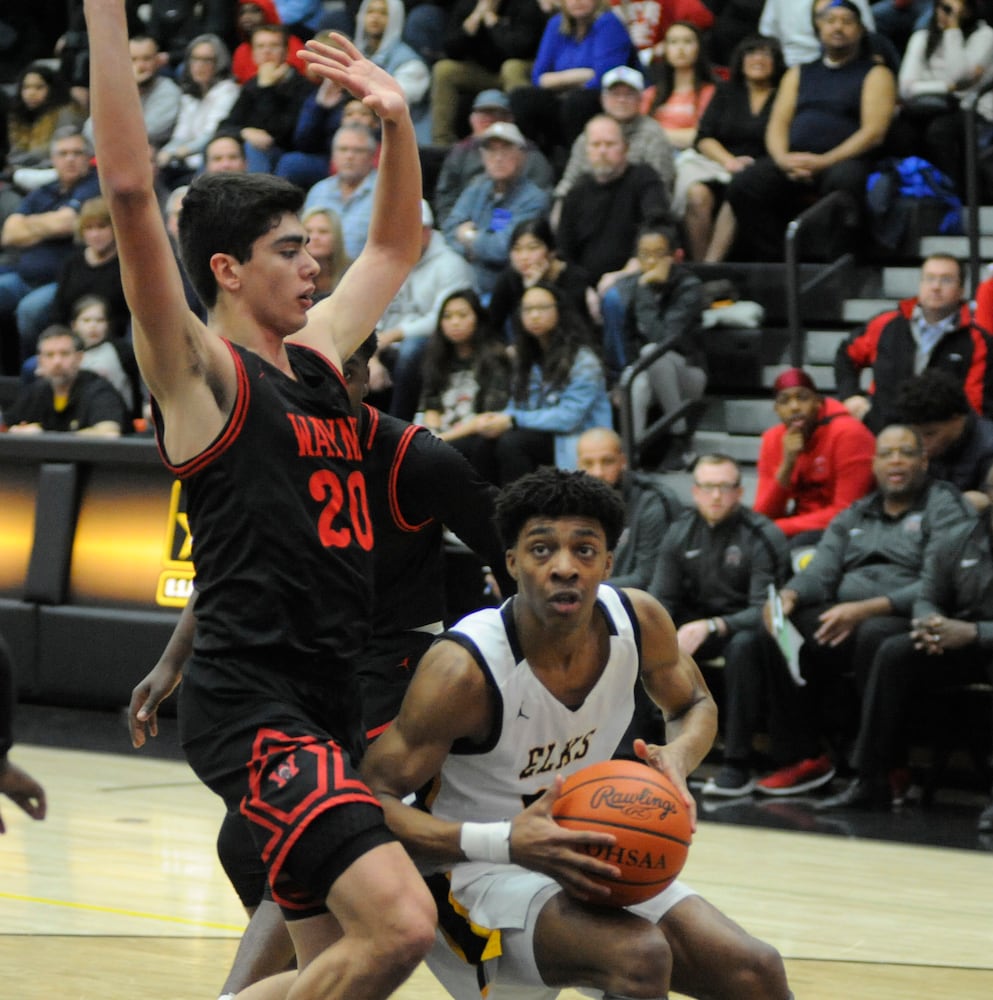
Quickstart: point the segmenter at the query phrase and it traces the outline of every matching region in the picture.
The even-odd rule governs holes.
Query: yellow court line
[[[31,903],[97,913],[102,913],[177,924],[219,930],[229,931],[240,934],[245,930],[243,926],[144,912],[104,906],[0,892],[0,899]]]

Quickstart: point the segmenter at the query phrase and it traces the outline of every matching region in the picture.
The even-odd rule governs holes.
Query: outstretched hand
[[[556,823],[552,814],[553,805],[560,795],[564,778],[558,775],[551,787],[534,802],[513,819],[510,838],[510,856],[513,863],[550,876],[574,898],[592,903],[601,903],[609,897],[609,888],[593,880],[590,875],[605,879],[618,879],[621,871],[614,865],[600,860],[584,851],[583,847],[608,848],[615,844],[616,838],[609,834],[570,830]]]
[[[3,758],[0,762],[0,793],[5,794],[26,813],[36,820],[44,819],[46,812],[46,799],[43,787],[25,771],[8,760]],[[0,835],[7,831],[0,815]]]
[[[384,121],[397,121],[408,114],[406,99],[400,86],[390,74],[363,56],[349,39],[337,32],[331,35],[334,45],[329,45],[311,39],[299,54],[313,72],[326,79],[332,80],[360,100]]]

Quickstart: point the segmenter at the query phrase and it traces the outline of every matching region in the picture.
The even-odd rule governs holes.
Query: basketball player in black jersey
[[[357,659],[364,729],[370,742],[394,719],[417,663],[441,629],[445,616],[442,526],[447,526],[483,560],[493,565],[502,591],[509,595],[514,582],[502,567],[503,549],[492,520],[495,491],[455,449],[436,438],[428,429],[383,413],[363,403],[369,387],[369,361],[377,349],[375,334],[362,343],[344,365],[343,371],[358,429],[375,540],[373,553],[374,573],[373,635]],[[239,813],[228,812],[218,837],[218,856],[251,919],[222,991],[223,1000],[233,991],[286,967],[293,950],[287,948],[285,927],[277,908],[263,897],[265,873]],[[195,595],[184,610],[174,634],[158,663],[133,691],[128,718],[135,747],[157,731],[157,709],[180,683],[182,666],[192,653]]]
[[[383,824],[381,807],[358,777],[351,757],[363,738],[353,660],[369,635],[372,535],[356,428],[341,372],[342,361],[365,338],[419,257],[421,183],[417,148],[406,102],[396,82],[340,37],[338,49],[314,43],[305,56],[317,75],[342,85],[379,115],[383,142],[374,208],[366,246],[332,296],[311,309],[317,267],[298,216],[303,194],[277,178],[261,174],[203,176],[190,186],[179,223],[183,264],[209,315],[206,325],[189,311],[155,195],[141,108],[129,58],[123,0],[85,0],[93,72],[90,91],[101,186],[116,230],[124,288],[133,319],[135,354],[155,401],[155,424],[163,459],[187,485],[198,593],[196,647],[181,688],[181,737],[188,760],[200,778],[251,822],[273,893],[289,920],[300,972],[253,986],[253,998],[376,1000],[393,992],[415,968],[434,940],[435,907],[414,866]]]

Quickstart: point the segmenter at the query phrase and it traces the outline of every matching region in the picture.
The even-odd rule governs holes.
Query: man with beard
[[[599,114],[587,123],[584,133],[589,166],[588,172],[580,176],[563,201],[557,237],[560,255],[567,263],[575,264],[584,269],[601,294],[624,273],[632,273],[639,269],[636,260],[629,255],[635,246],[639,227],[648,222],[670,223],[669,199],[662,181],[654,169],[644,163],[636,164],[629,162],[629,147],[620,123],[609,115]]]
[[[10,433],[36,433],[44,431],[68,432],[109,437],[119,437],[126,418],[124,401],[109,381],[93,372],[81,370],[83,347],[81,339],[65,326],[53,325],[44,330],[38,341],[37,380],[24,388],[3,416]]]
[[[919,433],[911,427],[891,424],[878,435],[873,469],[878,489],[836,516],[829,525],[810,562],[779,591],[783,614],[791,618],[804,640],[798,657],[811,719],[797,718],[797,725],[826,737],[836,756],[857,729],[859,706],[851,704],[843,678],[853,673],[856,692],[861,701],[879,648],[887,638],[909,632],[912,609],[921,592],[921,573],[927,554],[947,541],[950,529],[975,517],[972,509],[954,485],[928,477],[928,463]],[[792,795],[805,783],[801,768],[791,767],[774,773],[759,783],[766,794]]]
[[[774,382],[774,409],[781,423],[763,432],[757,466],[758,480],[754,509],[772,519],[796,547],[815,544],[832,518],[871,490],[873,482],[872,465],[875,441],[871,432],[851,415],[841,403],[819,393],[810,375],[801,368],[793,368],[781,373]]]
[[[914,601],[911,631],[885,640],[875,658],[863,702],[859,734],[854,756],[858,776],[841,792],[819,804],[821,809],[900,805],[894,796],[909,785],[908,752],[915,727],[920,724],[935,696],[950,687],[986,682],[991,676],[991,650],[993,646],[993,554],[991,550],[993,514],[987,512],[974,522],[967,522],[942,537],[942,545],[932,546],[924,567],[920,596]],[[987,806],[979,819],[979,832],[993,831],[993,806]],[[981,486],[988,499],[993,489],[993,476],[987,474]]]
[[[822,57],[790,68],[783,77],[776,95],[766,133],[768,155],[733,177],[726,194],[738,221],[739,245],[749,260],[769,261],[782,259],[785,225],[814,198],[823,198],[834,191],[847,193],[856,212],[863,203],[870,162],[868,157],[884,139],[895,109],[895,81],[892,71],[872,59],[859,6],[849,0],[830,0],[815,7],[813,18],[822,49]]]

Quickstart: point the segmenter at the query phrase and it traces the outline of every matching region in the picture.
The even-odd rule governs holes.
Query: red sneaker
[[[776,771],[757,782],[754,790],[761,794],[776,796],[798,795],[817,788],[829,782],[835,776],[835,770],[828,755],[823,755],[817,758],[807,759]]]

